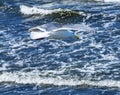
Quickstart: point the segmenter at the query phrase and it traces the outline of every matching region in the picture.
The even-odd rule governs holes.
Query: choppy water
[[[111,0],[106,0],[106,2],[98,2],[91,0],[74,0],[76,1],[69,0],[65,1],[59,0],[1,0],[0,3],[0,95],[57,95],[55,94],[62,95],[120,95],[120,5],[119,0],[116,0],[116,2],[107,2]],[[50,30],[55,29],[61,27],[72,27],[78,29],[78,31],[74,31],[80,36],[80,39],[75,41],[69,40],[70,41],[50,39],[36,40],[31,40],[29,34],[28,29],[36,26],[40,26],[50,31]]]

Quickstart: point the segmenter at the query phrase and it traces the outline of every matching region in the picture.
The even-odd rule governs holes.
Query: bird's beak
[[[75,38],[78,39],[79,39],[79,36],[75,35]]]

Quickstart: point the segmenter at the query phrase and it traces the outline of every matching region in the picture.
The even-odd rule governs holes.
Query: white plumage
[[[30,29],[29,28],[30,34],[31,39],[40,39],[45,38],[58,39],[79,39],[79,37],[72,31],[76,29],[66,28],[59,28],[51,31],[47,31],[44,29],[39,27],[35,27]]]

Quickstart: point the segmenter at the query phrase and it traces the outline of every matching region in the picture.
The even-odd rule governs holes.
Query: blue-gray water
[[[0,95],[120,95],[120,3],[113,2],[109,3],[101,2],[97,2],[90,0],[74,0],[76,1],[69,0],[63,1],[65,0],[0,0]],[[45,28],[49,30],[56,28],[65,27],[73,27],[78,29],[78,31],[74,31],[80,36],[80,39],[75,41],[69,40],[60,40],[50,39],[34,40],[30,39],[30,33],[27,31],[31,28],[36,26],[40,26]],[[40,14],[31,13],[32,11],[27,10],[27,15],[19,10],[22,8],[19,6],[25,6],[43,9]],[[55,11],[56,9],[60,9],[62,11]],[[79,12],[83,12],[80,15]],[[54,10],[54,12],[50,11]]]

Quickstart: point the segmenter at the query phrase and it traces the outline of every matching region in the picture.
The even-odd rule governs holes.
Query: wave
[[[79,1],[88,2],[120,2],[120,0],[81,0]]]
[[[63,86],[87,86],[85,85],[89,86],[104,87],[115,87],[120,88],[120,81],[112,80],[102,80],[98,81],[84,80],[70,79],[66,79],[59,77],[45,77],[41,76],[38,72],[30,71],[32,72],[15,72],[11,73],[5,72],[1,74],[0,75],[0,83],[5,82],[12,83],[25,84],[29,84],[44,85],[48,85]]]
[[[47,9],[43,9],[33,6],[35,7],[24,6],[26,5],[21,5],[20,7],[20,11],[22,14],[29,15],[39,14],[42,15],[46,15],[54,13],[60,13],[58,12],[64,13],[65,12],[72,13],[80,15],[82,14],[85,15],[83,12],[78,12],[67,9],[59,9],[61,8],[57,9],[53,9],[49,10]]]
[[[36,7],[30,7],[23,5],[21,5],[20,8],[20,12],[26,15],[40,14],[42,15],[43,14],[44,15],[51,14],[51,13],[56,11],[60,11],[60,9],[50,10],[41,9]]]
[[[96,0],[94,1],[106,2],[120,2],[120,0]]]
[[[87,14],[81,11],[76,11],[68,9],[60,9],[62,8],[54,9],[45,9],[34,6],[35,7],[24,6],[26,5],[21,5],[20,8],[20,12],[26,16],[30,16],[25,20],[25,22],[28,21],[32,20],[36,20],[35,16],[36,18],[37,16],[37,19],[41,18],[48,22],[55,22],[67,24],[65,23],[71,23],[71,22],[73,23],[80,22],[84,20],[86,18]]]

